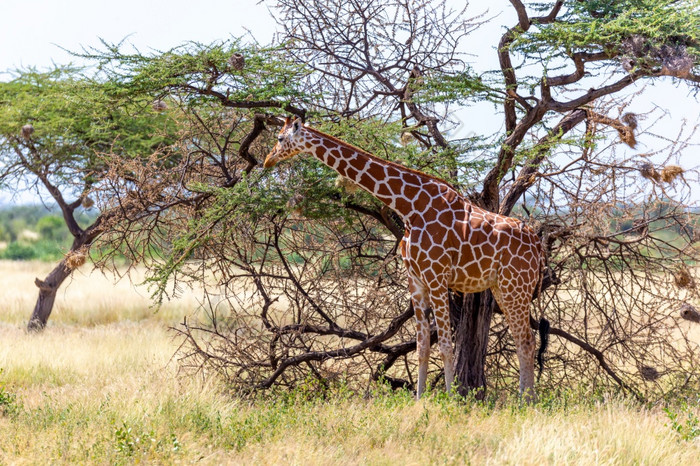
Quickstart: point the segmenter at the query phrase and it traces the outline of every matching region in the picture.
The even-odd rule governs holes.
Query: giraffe
[[[438,346],[443,361],[446,390],[450,391],[454,377],[454,356],[449,312],[448,289],[473,294],[490,288],[504,315],[515,342],[520,369],[520,394],[526,402],[534,401],[534,361],[535,341],[531,330],[529,305],[540,279],[542,250],[538,236],[519,220],[487,211],[469,202],[447,183],[437,178],[380,158],[306,125],[299,119],[286,119],[275,146],[264,161],[264,167],[269,168],[302,152],[311,154],[344,177],[350,179],[396,212],[404,220],[405,230],[400,249],[408,277],[408,285],[415,311],[418,370],[416,397],[420,398],[425,389],[430,348],[430,325],[427,312],[432,309],[438,336]]]

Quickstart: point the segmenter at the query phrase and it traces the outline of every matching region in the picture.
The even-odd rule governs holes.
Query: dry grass
[[[438,395],[415,403],[407,393],[390,394],[378,392],[366,399],[346,394],[341,389],[325,400],[311,395],[315,388],[253,402],[237,399],[215,384],[177,377],[177,365],[171,358],[177,346],[166,329],[197,304],[194,294],[153,314],[145,294],[121,282],[114,287],[111,281],[78,276],[61,296],[50,325],[41,335],[26,334],[23,326],[35,296],[33,277],[45,273],[45,265],[1,263],[0,289],[6,290],[0,297],[0,459],[0,464],[123,463],[280,464],[673,464],[700,464],[700,436],[684,435],[691,431],[674,429],[662,408],[644,408],[621,400],[585,401],[586,393],[547,400],[532,408],[522,408],[512,402],[496,407],[460,402]],[[700,415],[697,405],[679,413],[679,420]]]
[[[66,280],[59,290],[49,325],[69,325],[92,326],[124,321],[157,320],[164,323],[176,323],[199,306],[198,294],[190,290],[183,290],[183,296],[176,300],[164,303],[160,309],[153,308],[148,287],[144,285],[134,287],[127,277],[120,280],[114,276],[105,275],[86,266],[75,271],[73,275]],[[39,291],[33,283],[36,277],[43,279],[52,269],[53,264],[38,262],[22,262],[0,261],[0,285],[4,291],[0,301],[0,322],[15,324],[27,323]],[[144,275],[137,270],[131,274],[132,283],[143,283]]]

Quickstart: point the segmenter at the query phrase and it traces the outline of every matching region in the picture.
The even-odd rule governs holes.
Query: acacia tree
[[[696,257],[693,214],[684,204],[690,172],[676,165],[685,152],[681,136],[667,147],[665,159],[628,154],[618,144],[632,145],[646,130],[641,119],[620,111],[629,101],[623,91],[640,79],[677,79],[694,85],[697,53],[697,9],[672,2],[552,2],[538,5],[535,14],[517,0],[511,2],[519,21],[495,44],[501,68],[478,76],[461,61],[458,46],[474,22],[446,9],[444,2],[277,2],[282,42],[302,71],[287,81],[304,85],[306,92],[282,93],[269,81],[246,82],[221,73],[226,57],[194,53],[180,59],[164,54],[150,57],[126,56],[114,50],[101,56],[120,70],[119,78],[137,84],[165,77],[153,90],[173,95],[180,103],[205,98],[230,109],[192,120],[194,129],[181,143],[190,153],[174,171],[192,178],[179,193],[197,193],[198,202],[169,202],[178,208],[155,223],[173,242],[151,274],[159,292],[166,292],[169,280],[192,279],[214,286],[203,320],[189,320],[179,329],[185,337],[185,359],[198,368],[214,368],[238,386],[250,388],[297,384],[311,376],[325,384],[335,378],[382,377],[396,386],[411,386],[414,338],[408,323],[412,314],[396,249],[403,227],[392,213],[314,160],[301,160],[272,175],[253,169],[272,144],[264,124],[275,124],[274,116],[248,113],[245,109],[282,109],[305,116],[323,129],[376,154],[443,177],[465,190],[472,202],[498,213],[521,216],[541,233],[551,268],[535,313],[552,318],[555,338],[546,382],[558,387],[574,378],[622,388],[640,397],[682,389],[697,383],[697,346],[683,336],[674,308],[697,297],[692,276],[684,264]],[[489,292],[453,298],[459,381],[464,390],[489,386],[514,387],[515,361],[502,319]],[[496,105],[504,121],[503,131],[491,137],[452,140],[450,114],[484,99]],[[222,154],[235,168],[234,184],[221,182]],[[123,231],[143,226],[146,218],[124,219]],[[669,285],[680,290],[675,299],[668,297]],[[198,66],[179,71],[190,60]],[[158,174],[145,172],[144,181]]]
[[[137,52],[125,54],[123,44],[104,44],[104,49],[88,49],[80,56],[96,61],[104,79],[127,94],[170,105],[177,116],[179,132],[169,149],[183,156],[177,162],[171,158],[168,170],[161,170],[162,159],[170,157],[166,152],[153,152],[146,162],[125,160],[119,153],[107,152],[104,158],[110,172],[99,185],[100,204],[114,214],[100,245],[106,248],[99,265],[108,266],[117,253],[125,255],[135,263],[145,263],[152,267],[169,263],[161,273],[168,278],[188,256],[177,259],[178,248],[173,249],[174,239],[181,233],[188,237],[193,221],[200,216],[215,195],[214,189],[232,189],[259,164],[252,153],[268,124],[278,124],[280,119],[262,112],[272,109],[304,116],[307,111],[293,105],[297,101],[304,102],[304,95],[296,86],[296,79],[304,74],[302,67],[282,59],[279,48],[246,44],[240,39],[210,44],[188,43],[165,52],[146,56]]]
[[[508,216],[529,189],[539,180],[555,183],[560,181],[553,159],[553,146],[582,121],[588,123],[580,158],[572,158],[567,171],[583,160],[578,180],[584,180],[606,166],[615,166],[614,158],[607,163],[586,159],[591,132],[596,125],[606,125],[617,131],[624,142],[635,147],[634,132],[639,129],[634,114],[602,116],[595,111],[620,101],[619,94],[638,80],[671,76],[697,84],[699,77],[692,72],[698,61],[698,29],[686,25],[697,25],[699,20],[696,7],[675,2],[648,2],[644,1],[612,2],[559,1],[537,6],[538,12],[530,12],[522,2],[515,0],[511,2],[519,21],[502,36],[497,49],[505,96],[503,103],[504,132],[494,165],[485,176],[479,198],[480,205]],[[642,204],[642,194],[619,192],[614,184],[618,176],[628,184],[625,174],[635,176],[638,166],[622,159],[621,170],[608,172],[614,186],[599,198],[588,198],[582,190],[571,200],[568,189],[560,190],[569,201],[567,208],[575,212],[588,202],[584,217],[606,206],[605,213],[623,203]],[[494,306],[490,298],[482,299],[467,311],[467,320],[458,332],[458,344],[467,349],[470,341],[484,342]],[[460,378],[467,387],[478,387],[486,384],[481,369],[486,351],[486,343],[458,363]],[[616,249],[620,255],[630,254],[626,259],[617,256],[632,274],[639,266],[638,259],[648,270],[652,267],[639,258],[647,256],[645,251],[627,246]],[[600,216],[592,216],[580,227],[571,219],[564,224],[569,231],[586,231]],[[673,216],[671,222],[688,225],[683,209],[676,205],[680,218]],[[607,313],[605,298],[595,298],[596,308]],[[692,258],[693,251],[684,251],[673,259],[680,260]],[[612,275],[608,275],[607,285],[619,292]],[[576,266],[582,268],[594,265],[583,258]],[[614,238],[617,231],[609,232],[601,226],[601,233]],[[547,197],[551,208],[559,200],[555,198]],[[590,237],[578,247],[590,248]],[[582,183],[596,193],[595,183]],[[600,353],[592,352],[605,369]],[[643,222],[654,223],[646,212]],[[654,244],[646,247],[664,249],[664,245]],[[521,62],[520,66],[513,66],[514,58]],[[615,376],[617,382],[624,386],[620,378]],[[693,242],[686,235],[686,244]],[[664,181],[673,181],[673,175]],[[581,85],[589,88],[582,92]]]
[[[114,87],[91,79],[78,68],[58,67],[48,72],[18,71],[16,77],[8,82],[0,84],[0,183],[18,190],[29,190],[44,200],[46,193],[60,210],[73,241],[66,255],[44,279],[36,278],[35,283],[39,290],[39,295],[28,325],[28,330],[40,330],[44,328],[52,311],[56,293],[63,282],[74,270],[85,262],[90,247],[96,237],[104,231],[104,222],[110,215],[103,211],[90,225],[80,225],[75,214],[82,208],[91,208],[94,203],[93,191],[105,176],[107,166],[101,154],[109,151],[116,153],[124,160],[138,158],[152,153],[167,144],[168,138],[173,136],[173,124],[165,112],[152,110],[150,101],[123,97]]]
[[[181,110],[187,107],[190,116],[219,111],[208,108],[196,109],[203,101],[200,96],[211,98],[225,106],[235,105],[241,108],[280,108],[303,115],[302,111],[274,98],[286,93],[285,80],[296,72],[270,59],[271,51],[247,49],[247,66],[238,40],[204,47],[196,43],[164,54],[158,66],[138,61],[138,55],[121,55],[120,60],[126,66],[151,66],[135,79],[115,79],[118,75],[105,61],[89,74],[78,68],[60,67],[48,72],[18,71],[16,78],[0,86],[0,183],[18,190],[31,190],[44,199],[46,191],[61,210],[65,222],[74,240],[64,259],[43,279],[35,279],[40,294],[28,324],[30,330],[43,330],[51,313],[57,290],[73,270],[84,263],[96,238],[107,232],[112,239],[116,233],[109,231],[122,216],[132,219],[148,218],[153,212],[162,212],[170,206],[163,196],[136,197],[133,187],[144,181],[136,176],[148,169],[156,170],[148,181],[152,188],[157,185],[165,189],[165,180],[174,181],[168,176],[182,153],[177,135],[187,130],[179,125],[188,121]],[[203,84],[197,97],[177,101],[169,100],[169,88],[182,90],[184,96],[191,86],[191,75]],[[95,203],[101,214],[89,225],[80,225],[75,216],[77,209],[92,207]],[[134,255],[125,250],[97,251],[93,258],[103,265],[119,255]],[[248,145],[262,130],[267,117],[255,115]],[[153,236],[146,248],[149,255],[164,245]],[[231,186],[237,181],[226,171],[224,185]],[[117,53],[119,47],[105,44],[110,53]],[[84,57],[101,59],[89,51],[85,51]],[[247,171],[256,165],[249,159]],[[189,201],[168,199],[173,203]]]
[[[558,174],[551,161],[556,159],[558,144],[572,143],[563,139],[580,123],[587,122],[588,130],[580,141],[584,147],[591,144],[590,132],[595,125],[611,126],[629,144],[637,125],[634,116],[600,115],[598,110],[610,105],[624,89],[639,80],[669,76],[697,84],[698,76],[693,73],[698,54],[698,28],[686,26],[698,24],[697,8],[675,2],[605,2],[559,1],[538,5],[533,13],[518,0],[511,2],[519,22],[505,32],[497,46],[502,84],[490,79],[487,84],[458,66],[454,30],[466,25],[461,22],[440,23],[445,11],[444,2],[412,4],[406,7],[357,1],[339,3],[330,9],[315,2],[279,2],[284,38],[290,40],[293,54],[303,61],[323,64],[314,67],[327,94],[343,96],[344,107],[334,100],[330,107],[341,108],[344,115],[360,114],[389,119],[400,117],[403,124],[427,150],[443,152],[456,146],[443,135],[448,119],[438,117],[437,110],[449,108],[430,105],[430,101],[467,103],[475,98],[499,98],[505,127],[488,155],[490,165],[470,198],[489,210],[510,216],[530,187]],[[497,307],[489,292],[466,296],[455,316],[457,355],[457,377],[464,389],[486,387],[485,370],[492,316]],[[607,164],[594,161],[580,172],[580,180]],[[628,198],[608,197],[603,205],[614,206],[619,202],[635,202],[631,192]],[[635,174],[640,165],[628,162],[626,174]],[[603,200],[589,203],[597,209]],[[543,229],[551,228],[543,218]],[[543,200],[552,204],[552,196]],[[559,328],[553,333],[563,335]]]

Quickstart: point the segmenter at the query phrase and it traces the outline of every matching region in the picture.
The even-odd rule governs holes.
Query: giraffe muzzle
[[[275,166],[279,160],[276,154],[276,150],[275,152],[274,150],[268,154],[263,164],[264,169],[265,168],[271,168]]]

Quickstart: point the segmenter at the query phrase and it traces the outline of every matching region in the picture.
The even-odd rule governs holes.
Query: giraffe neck
[[[311,145],[310,152],[318,159],[341,175],[353,181],[399,214],[406,221],[410,219],[411,214],[415,212],[414,203],[418,198],[426,183],[434,179],[428,176],[397,164],[385,161],[351,145],[315,130],[307,129]]]

